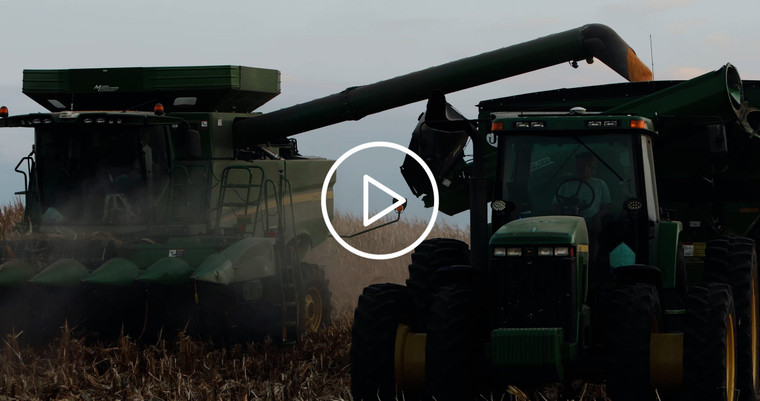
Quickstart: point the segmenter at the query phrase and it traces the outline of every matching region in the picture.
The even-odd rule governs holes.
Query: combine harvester
[[[329,322],[330,294],[321,267],[301,262],[310,248],[325,240],[327,231],[320,214],[319,189],[332,161],[301,156],[292,135],[426,99],[434,89],[451,92],[565,62],[591,61],[595,56],[628,80],[650,80],[651,75],[621,38],[605,25],[590,25],[369,85],[350,88],[337,94],[267,114],[250,113],[280,92],[278,71],[238,66],[45,70],[25,70],[23,91],[49,112],[9,116],[7,107],[0,110],[0,127],[28,127],[34,129],[35,143],[32,152],[21,160],[16,170],[24,175],[25,218],[0,246],[0,330],[24,330],[28,337],[57,334],[64,320],[88,333],[113,334],[124,330],[135,337],[182,328],[202,336],[239,340],[265,336],[291,343],[302,330],[314,330]]]
[[[612,400],[757,400],[760,391],[758,273],[755,241],[760,237],[760,108],[760,82],[742,82],[736,68],[729,64],[717,70],[683,82],[636,82],[542,92],[480,102],[478,120],[468,121],[454,114],[441,93],[432,94],[413,134],[409,148],[419,154],[436,174],[442,212],[450,214],[471,210],[471,246],[452,239],[428,239],[414,251],[406,285],[378,284],[366,287],[356,309],[352,346],[352,394],[356,400],[399,399],[473,400],[504,392],[512,384],[567,382],[576,378],[604,380]],[[408,158],[401,169],[412,191],[429,205],[433,191],[421,168]],[[463,150],[468,138],[474,143],[471,161],[464,161]]]
[[[123,329],[136,338],[147,331],[184,329],[207,336],[238,339],[265,336],[291,341],[303,330],[316,330],[329,321],[330,293],[321,267],[301,262],[308,249],[327,238],[319,206],[319,187],[332,161],[299,156],[295,140],[253,142],[240,147],[233,144],[235,120],[254,117],[249,112],[279,94],[279,71],[235,66],[209,67],[136,68],[24,71],[23,92],[51,111],[0,118],[1,126],[34,128],[34,150],[20,161],[16,169],[24,178],[25,215],[12,236],[0,245],[0,297],[3,301],[2,331],[23,330],[32,338],[45,333],[57,334],[64,320],[88,333],[117,334]]]

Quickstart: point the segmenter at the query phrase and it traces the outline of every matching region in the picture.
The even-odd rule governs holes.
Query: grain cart
[[[734,66],[730,65],[686,82],[644,82],[546,92],[481,102],[479,120],[467,121],[450,114],[443,96],[432,95],[409,144],[438,174],[438,186],[448,213],[471,209],[471,247],[451,239],[430,239],[415,249],[406,285],[382,284],[366,287],[357,307],[352,346],[352,390],[356,399],[391,399],[401,392],[408,398],[422,395],[440,400],[462,400],[505,390],[509,384],[563,381],[578,378],[605,380],[612,400],[653,400],[655,390],[664,399],[707,400],[756,400],[758,392],[758,282],[754,240],[758,211],[756,184],[760,166],[752,157],[758,131],[757,110],[745,101],[744,88],[754,97],[756,83],[742,83]],[[412,191],[428,203],[432,190],[411,162],[401,167]],[[462,161],[456,152],[468,137],[473,138],[473,162]],[[490,200],[491,223],[483,216]]]
[[[319,189],[332,161],[301,156],[292,135],[426,99],[434,88],[451,92],[560,63],[599,59],[628,80],[646,80],[652,77],[621,38],[606,26],[593,24],[372,84],[349,88],[339,93],[266,114],[248,113],[279,93],[278,71],[237,66],[60,70],[29,70],[24,72],[24,91],[50,112],[16,116],[0,113],[0,127],[33,127],[36,141],[33,150],[16,168],[24,177],[25,219],[14,236],[0,245],[1,329],[35,328],[26,333],[55,329],[65,317],[90,331],[120,330],[122,322],[131,333],[166,327],[195,329],[204,334],[237,334],[246,338],[255,333],[291,342],[300,329],[321,327],[329,318],[329,295],[321,268],[300,262],[307,250],[323,240],[327,231],[319,214]]]

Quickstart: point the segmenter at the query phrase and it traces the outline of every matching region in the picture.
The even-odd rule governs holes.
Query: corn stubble
[[[33,347],[25,344],[24,333],[5,334],[0,345],[0,400],[152,400],[351,400],[349,354],[353,313],[359,294],[366,285],[381,282],[405,283],[410,255],[386,261],[365,260],[343,249],[331,238],[311,252],[308,262],[324,265],[333,295],[334,309],[331,326],[314,333],[305,333],[298,345],[284,347],[269,343],[251,343],[222,347],[192,338],[184,333],[166,334],[153,344],[138,343],[128,336],[121,336],[113,342],[89,342],[85,339],[72,337],[72,329],[65,324],[58,339],[46,345]],[[423,231],[426,222],[406,221],[352,239],[352,245],[363,250],[380,253],[389,243],[408,244],[415,240],[414,233]],[[494,400],[543,400],[556,399],[556,389],[550,387],[531,392],[532,398],[516,387],[502,395],[487,397]],[[17,202],[0,208],[0,238],[9,235],[11,225],[23,217],[23,206]],[[360,218],[338,214],[333,222],[340,234],[362,230]],[[454,226],[438,225],[429,237],[446,237],[467,240],[467,231]],[[588,384],[580,384],[577,394],[584,400],[606,400],[601,389],[589,391]]]
[[[321,332],[305,334],[299,346],[281,347],[267,343],[259,344],[248,343],[225,348],[216,347],[210,343],[192,339],[181,333],[173,338],[160,340],[153,344],[138,344],[124,335],[114,344],[88,344],[84,340],[70,338],[68,327],[63,327],[61,338],[43,348],[34,349],[23,345],[19,335],[7,335],[3,342],[0,389],[0,399],[157,400],[306,400],[349,399],[348,366],[348,345],[350,341],[350,319],[346,316],[337,318],[335,325]]]

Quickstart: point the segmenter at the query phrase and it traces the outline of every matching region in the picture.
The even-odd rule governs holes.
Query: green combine
[[[211,337],[243,339],[267,336],[292,342],[300,331],[318,329],[329,322],[330,293],[321,267],[302,262],[307,251],[327,238],[319,204],[320,185],[332,161],[300,156],[295,140],[251,142],[248,146],[234,146],[235,120],[251,118],[250,112],[280,93],[279,71],[235,66],[135,68],[24,71],[23,92],[50,111],[0,118],[0,126],[34,128],[35,142],[32,153],[22,159],[16,169],[24,178],[25,219],[0,247],[0,294],[3,310],[0,327],[4,332],[24,330],[30,337],[57,331],[62,322],[97,333],[125,331],[134,336],[181,329]]]

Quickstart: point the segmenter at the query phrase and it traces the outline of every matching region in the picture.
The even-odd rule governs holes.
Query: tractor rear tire
[[[685,319],[683,352],[684,400],[693,401],[735,401],[735,317],[734,304],[730,286],[723,283],[708,283],[692,286],[689,292]]]
[[[713,240],[707,243],[705,262],[705,275],[708,280],[726,283],[731,286],[735,305],[736,317],[736,383],[741,395],[741,400],[757,401],[760,388],[760,357],[758,353],[760,346],[758,338],[760,319],[758,315],[758,297],[760,293],[758,286],[757,262],[754,241],[747,238],[733,237]]]
[[[654,285],[645,283],[620,283],[603,295],[606,299],[605,306],[608,310],[606,322],[607,326],[606,354],[607,392],[611,399],[629,401],[651,400],[654,396],[650,383],[649,357],[650,353],[650,334],[659,331],[661,316],[659,296]]]
[[[438,288],[434,296],[431,308],[426,343],[426,383],[427,393],[436,401],[459,401],[475,399],[478,394],[479,385],[478,380],[484,376],[480,374],[485,344],[484,332],[486,328],[486,322],[478,291],[470,286],[459,284],[450,284]]]
[[[436,271],[445,266],[469,264],[469,250],[467,244],[459,240],[443,238],[438,238],[425,241],[417,247],[412,255],[412,262],[409,266],[409,277],[406,282],[412,301],[414,309],[414,316],[412,320],[412,329],[416,332],[424,332],[427,326],[427,322],[431,301],[435,288],[439,285]]]
[[[396,400],[395,365],[395,345],[398,326],[409,313],[411,302],[406,287],[395,284],[375,284],[365,288],[359,299],[355,314],[352,330],[352,340],[350,352],[351,366],[351,393],[355,401]]]

